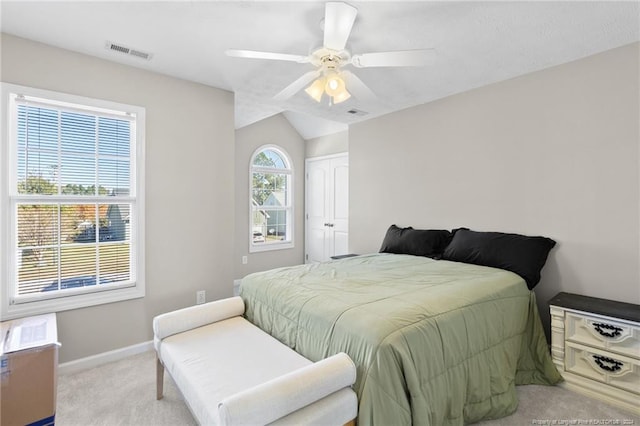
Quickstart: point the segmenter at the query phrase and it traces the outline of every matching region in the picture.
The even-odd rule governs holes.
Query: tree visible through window
[[[251,185],[250,192],[251,196],[250,245],[251,251],[258,251],[268,249],[287,248],[292,246],[292,211],[293,207],[291,192],[292,169],[287,154],[281,149],[274,146],[261,147],[253,156],[251,163]]]

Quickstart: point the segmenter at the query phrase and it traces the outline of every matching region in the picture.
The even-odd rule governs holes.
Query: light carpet
[[[140,426],[145,425],[197,425],[169,375],[165,373],[164,398],[158,402],[155,398],[155,353],[150,351],[115,362],[77,373],[60,376],[58,380],[58,396],[56,422],[57,426],[122,425]],[[476,423],[485,426],[554,425],[640,425],[640,417],[598,401],[559,387],[529,385],[517,387],[520,408],[513,415],[500,419]]]

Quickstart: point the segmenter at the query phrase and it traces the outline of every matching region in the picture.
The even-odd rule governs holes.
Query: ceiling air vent
[[[152,54],[144,52],[140,50],[134,49],[118,44],[107,41],[105,45],[106,49],[128,55],[140,58],[146,60],[151,60]]]
[[[368,114],[368,112],[362,111],[354,108],[349,110],[348,109],[347,113],[352,115],[359,116],[364,116]]]

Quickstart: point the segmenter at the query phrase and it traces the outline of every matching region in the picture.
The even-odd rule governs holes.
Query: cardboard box
[[[1,323],[2,346],[0,353],[1,386],[0,391],[0,422],[1,426],[26,425],[35,425],[42,426],[55,424],[58,350],[56,318],[55,313],[13,320]]]

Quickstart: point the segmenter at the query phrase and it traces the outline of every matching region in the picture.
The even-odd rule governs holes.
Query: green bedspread
[[[357,367],[357,380],[354,387],[359,397],[358,425],[457,425],[508,415],[517,409],[516,384],[554,384],[562,379],[551,360],[538,314],[534,295],[518,275],[499,269],[406,255],[373,254],[324,263],[282,268],[250,275],[243,279],[240,294],[246,303],[246,318],[313,362],[342,351],[351,356]]]

